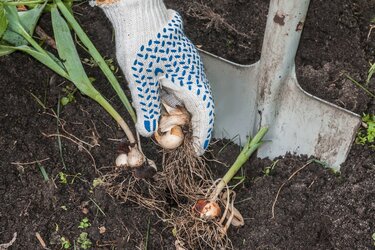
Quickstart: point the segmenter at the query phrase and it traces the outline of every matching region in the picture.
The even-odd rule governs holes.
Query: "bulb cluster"
[[[159,145],[165,149],[173,150],[180,146],[183,142],[184,138],[184,134],[182,128],[184,126],[189,124],[190,120],[190,116],[186,109],[182,107],[176,106],[178,107],[172,107],[165,103],[163,103],[165,110],[161,116],[159,123],[159,129],[154,133],[155,138]]]

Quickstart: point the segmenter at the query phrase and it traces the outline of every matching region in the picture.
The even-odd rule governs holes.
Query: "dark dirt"
[[[14,232],[18,234],[16,241],[10,249],[43,249],[34,234],[39,232],[50,249],[61,249],[60,236],[76,242],[81,232],[87,232],[94,247],[100,249],[144,249],[149,227],[149,249],[174,249],[174,239],[171,228],[159,221],[155,215],[132,204],[124,204],[109,197],[102,189],[93,187],[93,180],[99,177],[94,168],[104,171],[114,164],[118,142],[110,139],[120,139],[123,134],[109,116],[95,103],[79,94],[75,94],[75,101],[61,109],[60,118],[65,127],[58,126],[52,110],[57,111],[58,97],[64,95],[63,89],[68,83],[25,55],[16,53],[0,58],[0,91],[2,95],[0,105],[0,244],[10,241]],[[375,153],[368,146],[354,145],[338,177],[315,162],[308,165],[287,182],[293,172],[305,165],[308,159],[289,155],[280,159],[268,177],[262,171],[273,163],[268,160],[251,159],[244,168],[245,183],[237,188],[237,207],[245,217],[246,226],[229,231],[235,249],[375,249],[371,236],[375,231]],[[375,113],[375,101],[345,78],[346,73],[364,83],[369,63],[375,60],[375,33],[367,39],[370,20],[374,15],[375,1],[324,1],[312,0],[296,60],[298,80],[304,89],[317,96],[358,113]],[[187,33],[194,43],[209,51],[244,65],[259,60],[268,5],[268,1],[205,1],[206,7],[202,7],[200,1],[185,1],[167,0],[167,5],[179,11],[185,19]],[[85,15],[77,15],[82,25],[104,56],[114,59],[114,44],[111,26],[100,10],[91,8],[85,3],[76,7],[75,11]],[[87,67],[88,75],[96,78],[95,84],[123,114],[125,118],[130,119],[96,67]],[[232,145],[219,152],[226,142],[220,141],[210,148],[217,159],[230,164],[240,150]],[[144,140],[146,154],[160,162],[160,155],[157,148],[148,140]],[[62,137],[62,159],[56,135],[58,129],[61,134],[76,140],[77,144]],[[279,187],[286,182],[275,204],[275,218],[271,219],[271,209]],[[92,225],[86,229],[77,228],[80,222],[86,216]],[[48,20],[49,16],[45,15],[40,25],[49,33]],[[44,181],[38,166],[43,166],[51,180]],[[59,172],[67,174],[68,184],[60,183]],[[225,171],[224,167],[213,165],[219,175]],[[375,93],[375,84],[373,79],[368,89]],[[33,95],[39,98],[46,108],[37,103]],[[98,227],[106,227],[105,233],[100,233]],[[77,141],[72,135],[90,144]],[[91,153],[92,159],[83,147]],[[210,23],[213,15],[215,22]],[[81,52],[83,58],[88,56]]]

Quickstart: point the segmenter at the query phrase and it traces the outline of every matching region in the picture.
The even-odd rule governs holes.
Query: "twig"
[[[40,243],[43,249],[47,249],[47,246],[45,242],[42,238],[40,234],[37,232],[36,231],[35,235],[38,240]]]
[[[310,160],[304,165],[293,173],[292,174],[287,180],[283,183],[282,184],[279,188],[276,196],[272,206],[272,215],[271,219],[274,219],[275,217],[275,206],[277,202],[279,195],[282,189],[286,184],[288,181],[292,179],[295,175],[306,167],[314,161]]]
[[[375,28],[375,24],[370,24],[369,27],[369,31],[367,36],[367,40],[369,40],[372,30]]]
[[[31,203],[31,201],[30,199],[26,207],[20,212],[19,216],[24,216],[28,215],[28,209]]]
[[[0,250],[5,250],[9,248],[9,247],[13,245],[13,244],[16,240],[17,236],[17,232],[16,231],[13,235],[13,237],[10,242],[2,244],[0,244]]]
[[[89,198],[94,204],[103,215],[103,216],[107,216],[106,215],[104,212],[96,202],[90,197]]]
[[[64,132],[69,136],[75,140],[81,143],[86,145],[91,148],[95,147],[96,146],[101,146],[98,144],[91,144],[87,142],[82,140],[76,136],[71,133],[68,132],[65,128],[65,121],[64,120],[60,118],[59,113],[57,115],[53,109],[52,110],[52,114],[48,113],[48,114],[57,119],[58,126],[60,125],[63,132]],[[63,120],[64,122],[62,122]],[[59,134],[58,132],[57,134]]]
[[[111,138],[107,138],[108,141],[120,142],[124,139]]]
[[[90,157],[93,163],[93,165],[96,171],[97,171],[95,159],[94,158],[88,149],[79,143],[80,142],[82,142],[80,139],[79,142],[78,142],[71,138],[67,136],[60,134],[46,134],[42,132],[42,134],[46,137],[59,137],[67,139],[71,141],[77,145],[80,147],[78,148],[85,150],[86,152]],[[89,144],[87,143],[86,143],[84,144]]]
[[[118,242],[114,240],[112,241],[103,241],[103,243],[101,244],[97,243],[96,246],[100,248],[111,247],[113,247],[110,249],[114,249],[115,245],[116,247],[116,242]]]
[[[45,158],[45,159],[33,161],[31,162],[22,162],[24,163],[20,162],[11,162],[12,165],[16,165],[20,166],[24,165],[28,165],[37,164],[48,160],[51,158]]]

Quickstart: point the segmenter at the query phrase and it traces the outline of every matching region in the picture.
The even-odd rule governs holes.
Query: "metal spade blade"
[[[268,157],[272,159],[288,152],[317,157],[334,168],[338,168],[345,161],[356,132],[361,123],[360,116],[307,93],[300,87],[296,78],[294,61],[310,0],[295,0],[285,1],[271,0],[260,61],[251,65],[239,65],[203,51],[201,53],[207,76],[211,83],[213,94],[215,99],[216,113],[214,136],[218,138],[225,138],[232,139],[236,136],[241,137],[244,144],[247,136],[252,135],[262,126],[269,126],[269,131],[265,139],[269,140],[258,151],[258,156],[262,158]]]

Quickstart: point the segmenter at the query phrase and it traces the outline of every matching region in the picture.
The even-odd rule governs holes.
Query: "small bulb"
[[[167,132],[167,131],[172,129],[175,126],[183,126],[189,123],[189,117],[186,115],[182,114],[180,115],[163,115],[160,120],[159,124],[159,128],[161,132]]]
[[[200,217],[208,220],[216,218],[220,216],[221,214],[221,210],[219,206],[216,202],[204,200],[198,200],[194,206],[193,209],[194,211],[198,212],[198,213]]]
[[[161,132],[166,132],[175,126],[183,126],[189,124],[190,119],[190,115],[188,112],[184,107],[180,106],[173,107],[168,105],[166,102],[162,102],[166,112],[163,113],[159,122],[159,128]]]
[[[128,158],[127,154],[123,153],[122,153],[118,155],[116,159],[115,163],[117,167],[127,167],[128,165]]]
[[[155,138],[156,140],[160,145],[162,147],[165,149],[174,149],[180,146],[182,143],[184,139],[184,135],[180,126],[174,126],[168,131],[164,134],[159,134],[159,132],[157,130],[155,133]]]
[[[136,146],[135,146],[131,148],[130,151],[127,156],[128,156],[128,165],[132,168],[140,167],[143,163],[144,163],[145,159],[144,155],[140,152]]]
[[[163,106],[168,114],[171,115],[176,115],[187,114],[188,116],[188,113],[186,109],[178,105],[177,105],[173,107],[166,103],[167,102],[162,101]]]

